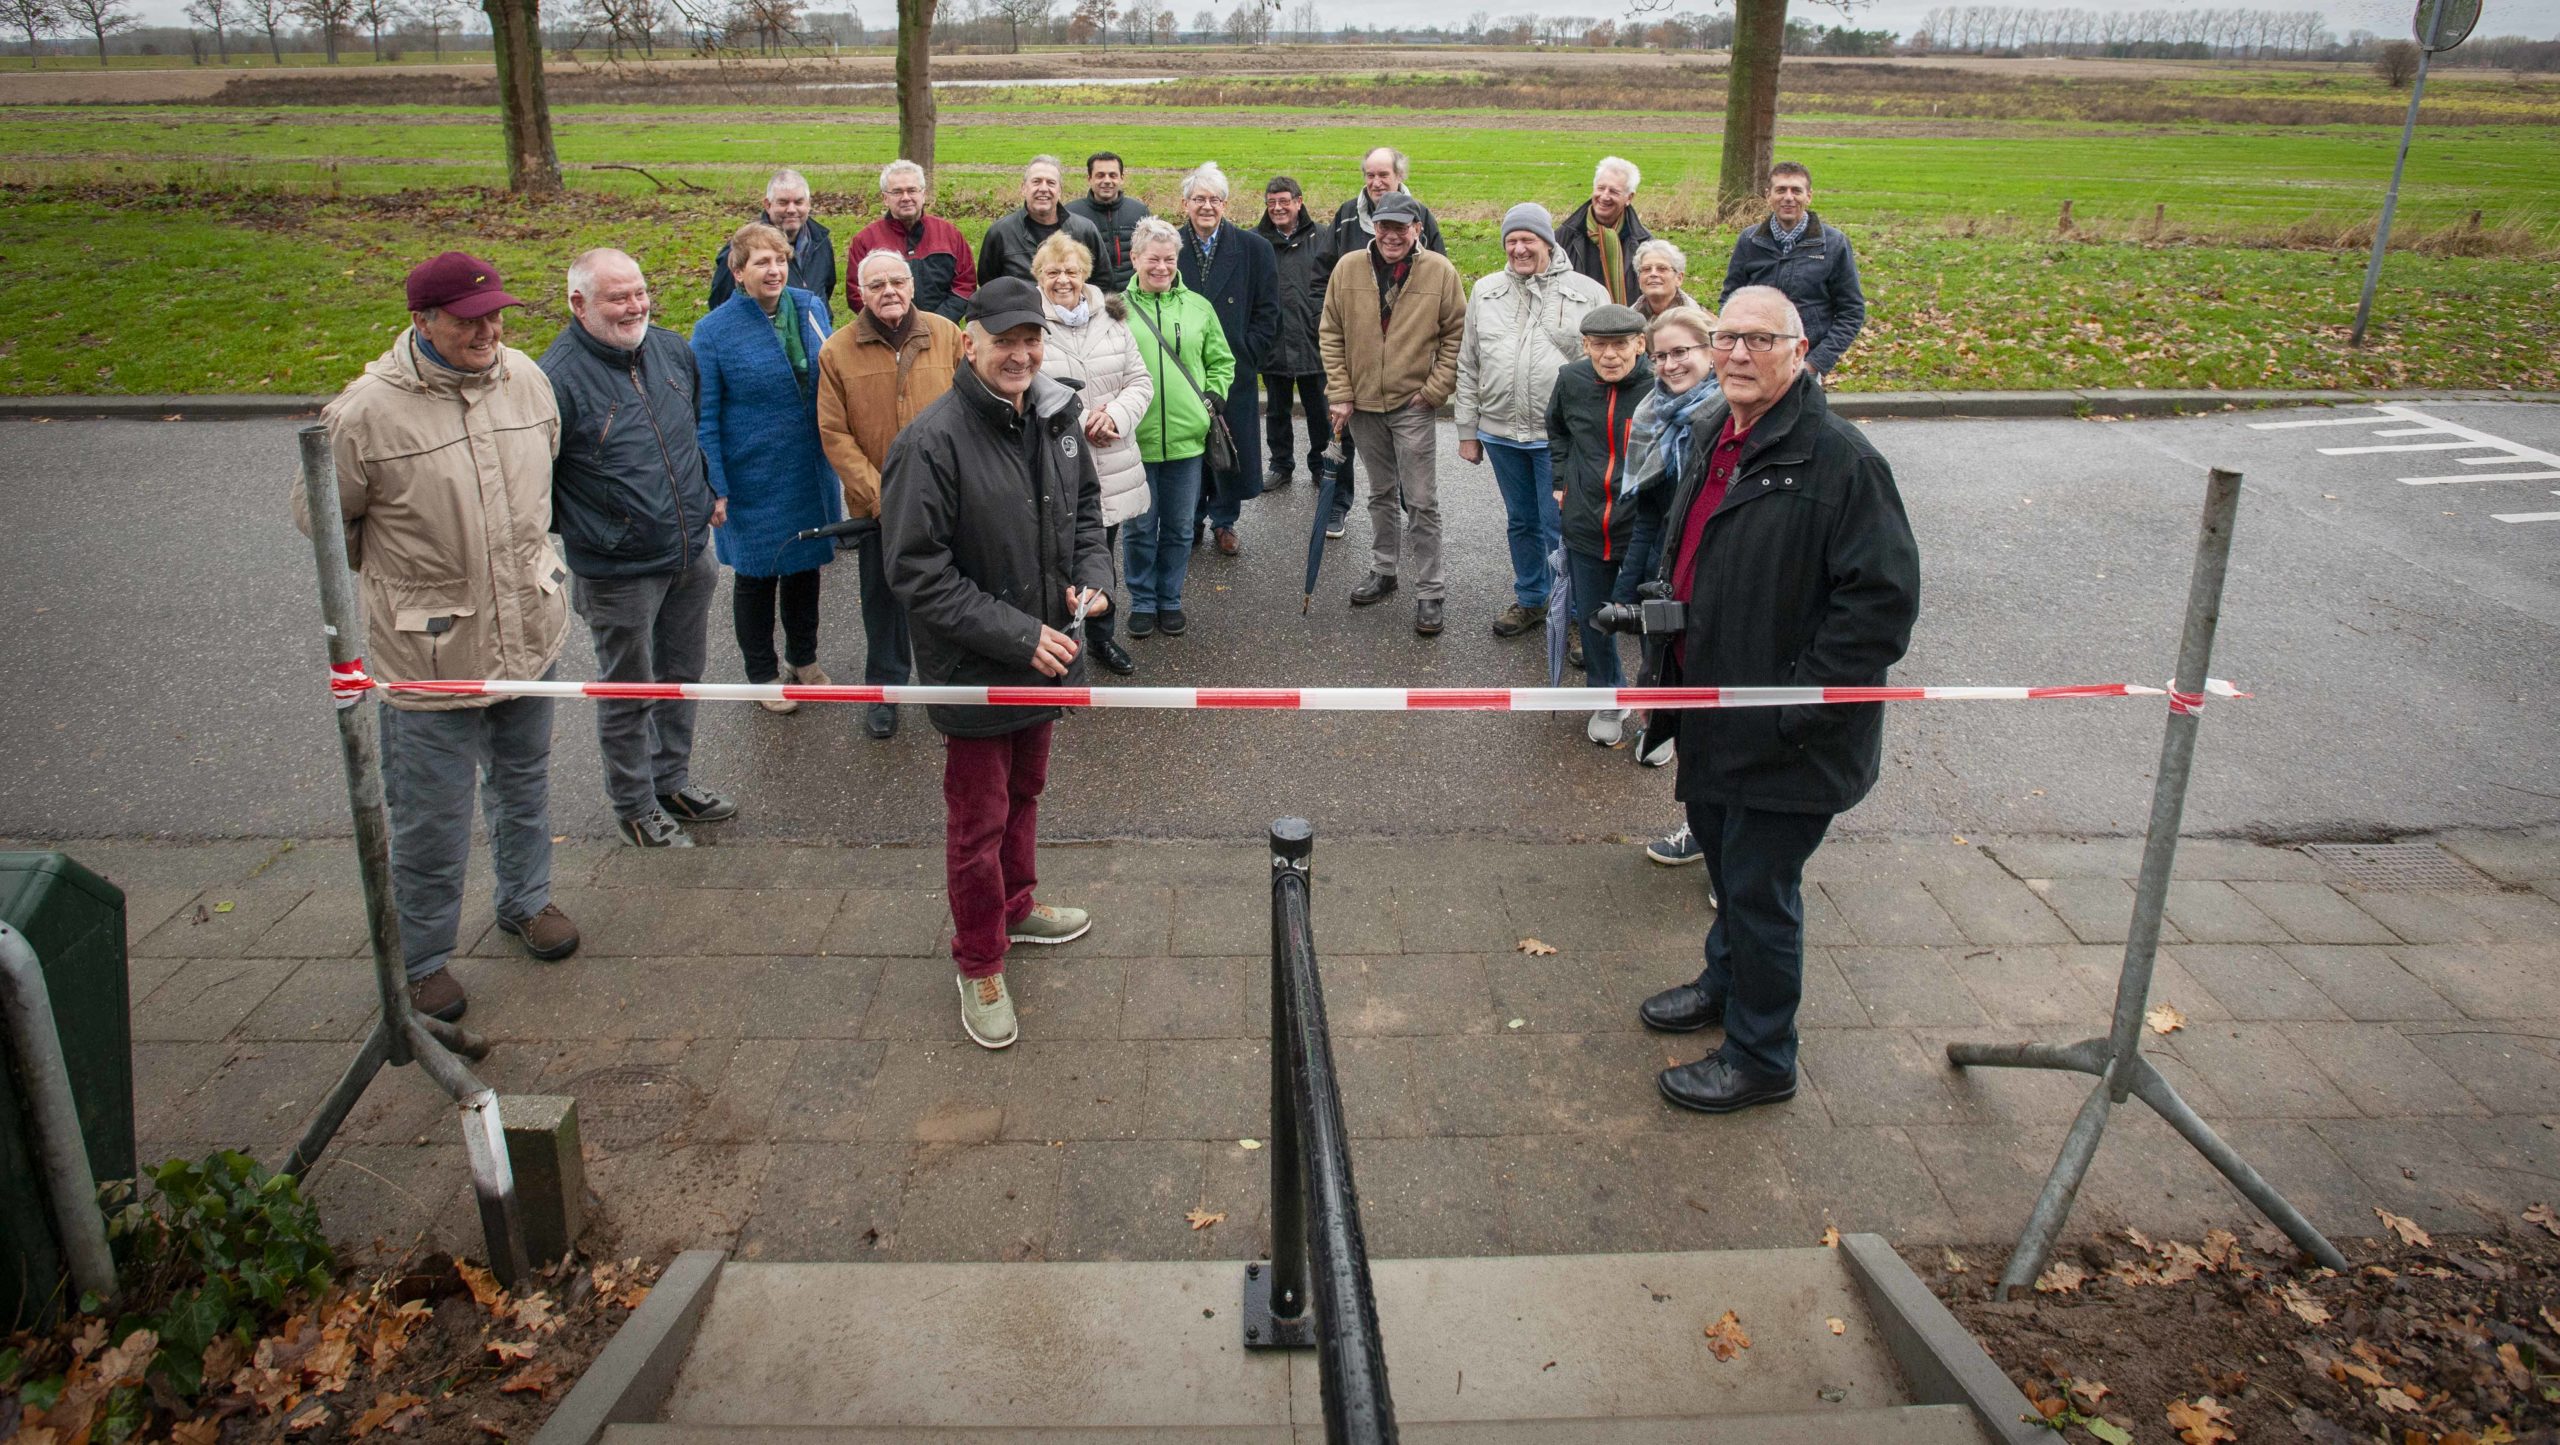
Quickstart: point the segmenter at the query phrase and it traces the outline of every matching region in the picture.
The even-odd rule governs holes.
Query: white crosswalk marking
[[[2528,481],[2560,480],[2560,454],[2540,450],[2398,404],[2373,405],[2370,415],[2325,417],[2248,424],[2254,431],[2333,426],[2366,426],[2374,437],[2388,438],[2428,436],[2439,440],[2316,448],[2322,456],[2353,456],[2415,452],[2485,451],[2489,454],[2448,458],[2465,467],[2497,467],[2524,463],[2538,470],[2462,473],[2398,478],[2404,485],[2427,486]],[[2498,521],[2516,523],[2560,520],[2560,512],[2492,513]]]

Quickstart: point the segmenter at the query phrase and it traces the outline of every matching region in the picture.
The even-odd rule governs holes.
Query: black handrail
[[[1283,818],[1270,827],[1272,879],[1272,1259],[1269,1266],[1247,1265],[1244,1341],[1247,1349],[1315,1347],[1319,1352],[1321,1394],[1328,1442],[1394,1442],[1397,1434],[1312,935],[1309,894],[1312,828],[1304,819]]]

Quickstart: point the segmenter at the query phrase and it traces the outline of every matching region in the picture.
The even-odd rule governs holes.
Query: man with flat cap
[[[414,268],[405,279],[411,325],[325,408],[350,563],[359,574],[371,674],[382,681],[551,677],[566,632],[568,571],[549,541],[553,469],[560,424],[552,384],[529,356],[503,343],[503,309],[524,304],[504,290],[494,266],[452,250]],[[552,834],[546,806],[554,705],[550,699],[391,693],[380,710],[382,764],[392,831],[392,870],[412,1005],[448,1022],[463,1015],[467,997],[446,966],[456,944],[476,796],[488,815],[497,925],[542,961],[565,958],[579,947],[579,932],[550,899]],[[308,534],[312,522],[299,484],[292,493],[295,522]]]
[[[1037,287],[1025,279],[1004,277],[982,284],[968,302],[962,367],[949,390],[925,407],[891,444],[883,471],[882,527],[891,587],[907,613],[918,678],[922,684],[1033,688],[1075,686],[1083,681],[1080,616],[1107,608],[1111,573],[1096,466],[1080,427],[1082,410],[1076,391],[1042,374],[1047,322]],[[1045,785],[1056,706],[936,706],[927,717],[945,737],[946,875],[963,1026],[973,1041],[989,1049],[1006,1048],[1020,1035],[1003,968],[1009,944],[1063,945],[1090,929],[1085,910],[1035,903],[1037,804]]]

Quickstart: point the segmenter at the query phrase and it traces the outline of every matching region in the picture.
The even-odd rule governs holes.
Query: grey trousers
[[[495,912],[506,920],[528,919],[550,902],[552,847],[547,805],[554,704],[550,698],[508,698],[484,707],[409,712],[381,704],[381,750],[392,834],[391,859],[407,976],[413,981],[444,967],[454,949],[469,855],[475,790],[486,814],[496,881]]]
[[[681,571],[617,578],[573,578],[571,602],[590,627],[600,680],[620,682],[698,682],[705,676],[708,619],[720,572],[712,550],[707,546]],[[689,764],[697,704],[689,699],[598,700],[594,708],[608,796],[618,819],[637,818],[657,808],[656,796],[681,792],[689,783]]]
[[[1436,502],[1436,416],[1431,410],[1403,407],[1391,412],[1354,411],[1349,428],[1368,483],[1368,506],[1373,532],[1372,570],[1387,577],[1399,574],[1399,542],[1405,563],[1404,573],[1418,600],[1445,597],[1441,518]]]

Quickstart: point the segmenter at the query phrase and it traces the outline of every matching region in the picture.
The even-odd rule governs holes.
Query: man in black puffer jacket
[[[1919,555],[1889,466],[1856,427],[1831,413],[1808,366],[1804,319],[1781,291],[1747,286],[1727,297],[1710,342],[1723,395],[1697,417],[1667,520],[1659,579],[1684,609],[1685,631],[1648,641],[1647,683],[1694,687],[1879,686],[1906,651],[1919,606]],[[1654,1030],[1689,1033],[1722,1022],[1725,1042],[1702,1060],[1663,1071],[1658,1086],[1672,1104],[1714,1114],[1793,1097],[1796,1084],[1796,1013],[1802,990],[1802,871],[1835,815],[1859,803],[1879,778],[1883,724],[1881,703],[1677,711],[1677,788],[1722,907],[1706,938],[1704,972],[1645,1001],[1639,1015]]]
[[[1037,287],[1010,276],[981,286],[970,301],[964,357],[952,389],[919,412],[890,447],[883,478],[883,534],[891,587],[906,611],[920,682],[1040,691],[1084,681],[1076,607],[1107,608],[1111,576],[1096,466],[1081,429],[1082,407],[1074,391],[1040,374],[1047,323]],[[1003,972],[1008,943],[1058,944],[1080,937],[1091,925],[1084,910],[1035,904],[1037,815],[1058,708],[1032,705],[931,706],[927,717],[945,735],[946,875],[964,1029],[984,1048],[1007,1048],[1019,1035]]]
[[[725,503],[712,494],[698,440],[698,372],[685,338],[649,323],[650,297],[639,265],[621,250],[597,249],[578,256],[567,274],[572,320],[540,359],[561,415],[560,444],[553,471],[553,517],[573,579],[572,602],[591,627],[600,681],[695,682],[703,677],[708,617],[719,579],[709,531],[724,519]],[[624,839],[641,847],[693,846],[682,824],[734,817],[735,802],[690,783],[689,768],[696,704],[687,700],[598,700],[597,727],[609,795]]]

